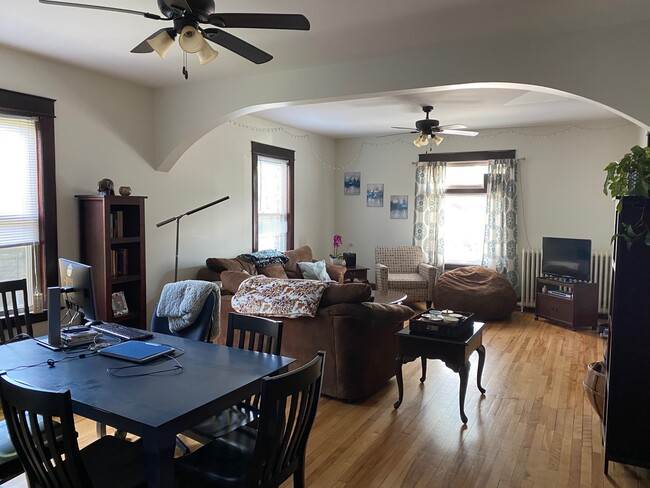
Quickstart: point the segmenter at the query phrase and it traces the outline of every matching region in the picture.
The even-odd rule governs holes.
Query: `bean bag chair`
[[[474,313],[476,319],[483,321],[503,319],[508,318],[516,306],[517,300],[515,292],[508,280],[494,270],[480,266],[467,266],[448,271],[442,274],[438,279],[434,289],[434,304],[437,309],[447,309]]]

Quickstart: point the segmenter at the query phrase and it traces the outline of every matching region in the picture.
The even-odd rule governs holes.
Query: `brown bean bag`
[[[437,309],[447,309],[474,313],[477,320],[491,320],[508,318],[516,306],[517,299],[514,290],[508,280],[494,270],[479,266],[467,266],[445,272],[438,278],[434,290],[434,304]]]

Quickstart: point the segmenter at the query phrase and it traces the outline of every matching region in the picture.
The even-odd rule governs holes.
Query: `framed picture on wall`
[[[390,219],[408,219],[408,195],[391,195],[390,200]]]
[[[367,184],[367,207],[383,207],[384,188],[384,184]]]
[[[128,315],[129,312],[124,292],[123,291],[120,291],[112,293],[112,309],[114,317],[118,317]]]
[[[360,195],[360,172],[345,172],[344,177],[344,195]]]

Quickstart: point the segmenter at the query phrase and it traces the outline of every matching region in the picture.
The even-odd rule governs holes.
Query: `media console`
[[[540,317],[548,319],[570,326],[574,330],[578,327],[596,327],[598,318],[598,285],[594,283],[564,281],[542,277],[536,279],[536,294],[535,321]]]

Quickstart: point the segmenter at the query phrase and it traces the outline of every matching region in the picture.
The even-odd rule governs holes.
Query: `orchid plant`
[[[342,245],[342,236],[337,234],[335,234],[332,239],[333,245],[333,254],[330,254],[330,257],[335,259],[339,258],[343,257],[339,254],[339,249]]]

